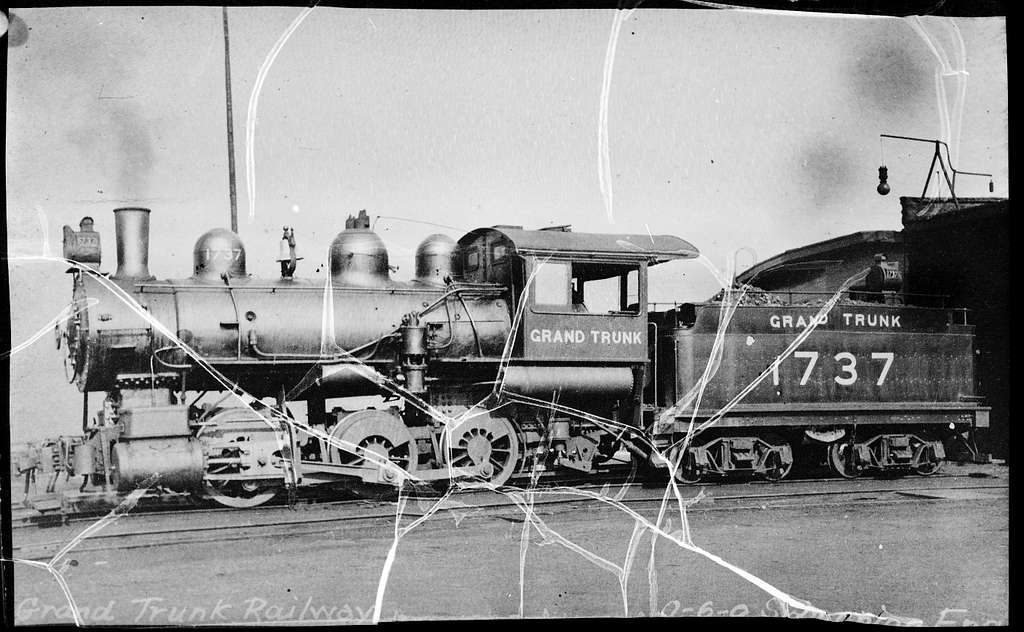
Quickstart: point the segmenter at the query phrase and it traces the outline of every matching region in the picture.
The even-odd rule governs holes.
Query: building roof
[[[903,235],[896,231],[861,231],[789,250],[754,265],[736,276],[737,282],[748,283],[752,279],[768,271],[784,267],[788,270],[812,267],[825,267],[838,262],[834,254],[844,249],[861,244],[894,244],[903,242]]]
[[[558,254],[629,259],[647,259],[655,263],[676,259],[696,258],[700,251],[687,241],[671,235],[578,233],[565,230],[525,230],[520,227],[496,226],[489,228],[480,228],[470,232],[459,240],[460,245],[468,244],[481,234],[494,233],[502,235],[510,241],[517,252],[521,254],[548,255]]]

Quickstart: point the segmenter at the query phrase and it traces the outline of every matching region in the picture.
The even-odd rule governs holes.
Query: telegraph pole
[[[225,72],[226,109],[228,156],[230,207],[230,227],[233,232],[238,233],[236,180],[233,123],[230,60],[229,33],[227,7],[223,6],[222,11],[223,19]]]

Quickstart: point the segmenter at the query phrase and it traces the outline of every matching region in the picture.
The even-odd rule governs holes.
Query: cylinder
[[[88,475],[93,473],[95,466],[93,456],[93,446],[87,443],[75,446],[72,458],[72,469],[75,475]]]
[[[115,218],[115,226],[117,269],[112,278],[119,280],[149,280],[153,278],[148,269],[148,258],[150,210],[143,208],[120,208],[114,210]]]
[[[570,433],[570,423],[566,420],[561,420],[557,421],[550,422],[550,436],[553,441],[565,441],[569,439]]]
[[[422,394],[426,392],[425,383],[426,363],[414,364],[410,362],[406,362],[402,364],[403,373],[405,380],[405,388],[410,392],[416,394]]]
[[[420,323],[418,318],[402,326],[401,329],[404,355],[421,356],[425,355],[427,351],[425,339],[426,333],[426,326]]]
[[[176,491],[194,491],[201,488],[204,474],[204,457],[201,443],[185,436],[174,438],[159,438],[120,442],[115,445],[111,457],[117,488],[122,491],[129,491],[143,484],[160,486]],[[155,474],[156,478],[149,480]]]

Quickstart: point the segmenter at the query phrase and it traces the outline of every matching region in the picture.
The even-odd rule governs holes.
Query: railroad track
[[[210,516],[236,518],[213,524],[199,524],[194,512],[188,512],[188,525],[161,526],[158,521],[169,514],[180,518],[182,514],[173,512],[151,512],[124,516],[106,530],[91,536],[73,549],[74,554],[90,552],[235,541],[262,538],[330,533],[341,527],[387,525],[389,534],[396,515],[395,503],[369,503],[360,500],[321,503],[296,512],[286,506],[266,507],[240,512],[236,510],[207,510]],[[729,493],[729,485],[703,485],[706,497],[693,511],[732,511],[756,508],[782,509],[928,502],[959,494],[962,500],[993,498],[1009,488],[1006,482],[975,484],[965,476],[945,475],[945,479],[959,479],[959,485],[952,481],[937,482],[930,476],[928,484],[905,485],[874,484],[830,490],[814,489],[780,491],[780,485],[766,485],[745,493]],[[435,516],[487,517],[518,518],[522,512],[504,495],[496,503],[493,492],[469,492],[452,495],[451,501],[436,511]],[[606,505],[592,498],[569,495],[541,488],[533,503],[534,510],[543,515],[554,513],[560,507],[590,503],[596,507]],[[13,547],[14,556],[23,559],[48,560],[81,529],[68,530],[66,539],[21,544]],[[641,484],[631,483],[620,503],[639,511],[662,503],[663,490],[642,488]],[[430,509],[436,498],[418,497],[407,504],[403,519],[416,519]],[[354,510],[360,504],[363,511]]]
[[[132,510],[131,514],[157,517],[187,514],[194,517],[252,511],[279,509],[289,507],[284,493],[278,498],[259,508],[243,510],[205,503],[198,501],[169,508],[143,501]],[[647,485],[663,487],[668,480],[649,483],[630,481],[622,471],[611,470],[583,477],[559,475],[542,478],[537,484],[538,489],[564,486],[587,490],[596,490],[610,484],[619,487],[638,488]],[[884,478],[874,479],[868,477],[852,480],[834,476],[804,476],[787,478],[782,481],[744,478],[713,480],[694,485],[679,484],[682,489],[734,487],[743,485],[782,488],[794,485],[820,483],[838,483],[851,485],[872,480],[893,480]],[[382,494],[378,499],[362,498],[337,498],[345,494],[344,490],[329,491],[321,490],[311,493],[307,492],[296,499],[300,505],[317,505],[337,507],[375,505],[383,506],[394,502],[395,494]],[[56,519],[57,515],[42,516],[32,508],[14,507],[12,511],[12,529],[23,529],[37,526]],[[104,514],[98,512],[92,514],[71,516],[64,519],[63,524],[69,525],[93,522]],[[943,472],[927,477],[928,480],[963,478],[972,474]],[[521,476],[510,480],[510,487],[529,487],[529,478]],[[926,480],[912,475],[902,480]]]

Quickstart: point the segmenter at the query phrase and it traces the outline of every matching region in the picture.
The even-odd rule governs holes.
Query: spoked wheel
[[[773,482],[777,482],[786,478],[792,470],[794,461],[791,457],[788,463],[784,462],[779,450],[788,451],[792,456],[792,451],[788,442],[783,441],[780,443],[773,443],[773,448],[767,456],[766,468],[764,475],[766,479]]]
[[[944,461],[938,458],[931,443],[923,443],[915,449],[914,458],[914,464],[913,469],[916,474],[923,476],[930,476],[940,471]]]
[[[374,467],[382,470],[382,477],[386,482],[397,484],[401,476],[399,470],[412,474],[418,469],[419,456],[414,438],[400,418],[386,411],[367,409],[350,414],[340,421],[331,432],[332,442],[328,449],[328,462],[355,467]]]
[[[284,488],[284,471],[281,466],[280,449],[288,443],[286,438],[282,440],[268,422],[248,408],[227,409],[213,416],[196,434],[203,442],[207,457],[206,475],[203,482],[203,495],[224,506],[235,508],[252,508],[263,504],[274,498]],[[267,477],[248,479],[244,477],[266,473]],[[218,478],[222,476],[234,476],[238,478]]]
[[[470,482],[469,486],[500,486],[507,482],[516,470],[519,461],[520,449],[519,435],[511,422],[505,418],[493,416],[488,412],[477,408],[469,410],[450,430],[450,442],[448,431],[442,432],[440,446],[441,458],[450,467],[460,467],[481,466],[481,473],[476,484]]]
[[[273,499],[282,488],[280,485],[268,485],[264,483],[252,481],[245,482],[227,481],[219,481],[215,483],[204,483],[204,491],[207,497],[224,506],[235,508],[251,508],[259,506]]]
[[[831,471],[841,477],[851,479],[860,476],[860,472],[855,466],[853,458],[854,457],[851,443],[844,441],[839,441],[828,445],[828,464]]]

